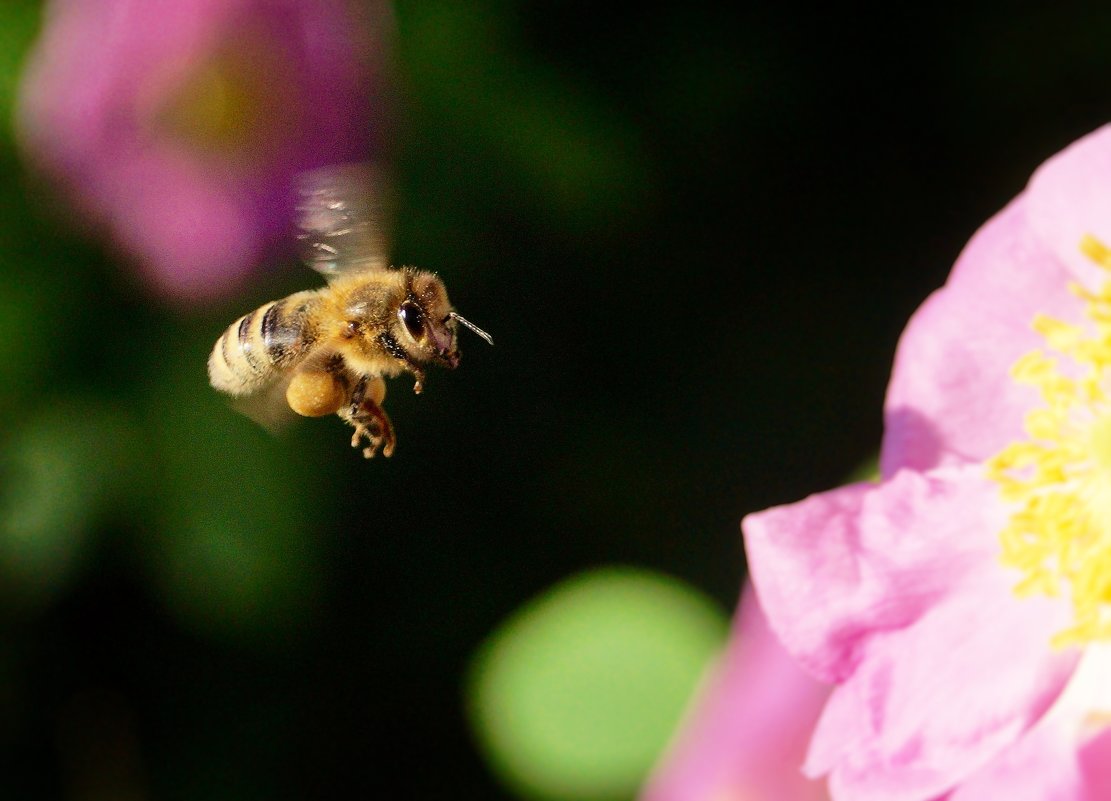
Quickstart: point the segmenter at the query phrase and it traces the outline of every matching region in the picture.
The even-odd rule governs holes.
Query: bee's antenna
[[[451,311],[447,317],[456,320],[479,336],[492,346],[494,344],[492,336],[454,311]]]

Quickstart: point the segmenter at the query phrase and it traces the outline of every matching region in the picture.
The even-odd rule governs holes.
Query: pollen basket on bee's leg
[[[345,402],[348,394],[346,386],[331,372],[324,370],[302,370],[293,376],[286,391],[286,398],[290,408],[298,414],[308,417],[320,417],[335,413]]]

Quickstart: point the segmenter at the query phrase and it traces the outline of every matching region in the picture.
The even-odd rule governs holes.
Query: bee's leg
[[[373,458],[380,447],[384,456],[388,457],[392,455],[396,444],[396,437],[389,417],[380,405],[385,398],[385,382],[380,378],[369,378],[363,377],[356,385],[351,394],[349,403],[339,411],[339,415],[355,428],[351,441],[352,447],[359,447],[364,437],[368,444],[363,449],[364,458]]]

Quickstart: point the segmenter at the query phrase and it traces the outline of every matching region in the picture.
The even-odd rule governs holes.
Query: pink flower
[[[365,158],[371,136],[368,97],[373,68],[367,48],[367,28],[345,0],[56,0],[47,7],[43,32],[26,70],[18,119],[25,151],[35,163],[55,176],[76,199],[81,210],[112,236],[119,247],[136,261],[152,286],[165,294],[198,299],[224,290],[257,265],[286,235],[292,208],[291,182],[296,172],[330,163]]]
[[[730,644],[700,694],[682,730],[643,791],[640,801],[823,801],[828,798],[824,782],[807,779],[800,773],[806,745],[829,690],[795,665],[769,630],[754,593],[747,589],[739,607]]]
[[[961,255],[946,285],[929,298],[910,321],[899,346],[888,394],[881,483],[853,485],[749,516],[743,523],[752,575],[772,628],[795,658],[818,678],[836,685],[816,729],[805,764],[809,776],[828,776],[831,796],[839,801],[913,801],[931,799],[1094,799],[1111,797],[1111,645],[1111,271],[1111,161],[1111,127],[1104,127],[1043,164],[1023,193],[979,231]]]

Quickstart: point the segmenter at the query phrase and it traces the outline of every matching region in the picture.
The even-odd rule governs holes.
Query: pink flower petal
[[[830,770],[833,795],[865,801],[927,799],[946,791],[1020,737],[1057,697],[1075,665],[1076,653],[1051,650],[1048,639],[1068,621],[1068,604],[1043,598],[1018,600],[1010,590],[1015,578],[998,563],[996,538],[1007,513],[979,465],[922,474],[902,470],[882,485],[854,485],[750,516],[744,522],[751,574],[773,629],[796,658],[821,678],[839,683],[821,720],[806,767],[812,776]]]
[[[1078,763],[1076,743],[1052,721],[1047,725],[1039,724],[977,772],[948,797],[945,801],[979,801],[996,798],[1012,801],[1097,801],[1108,796],[1090,794]]]
[[[938,466],[985,459],[1022,436],[1023,415],[1040,402],[1036,390],[1015,384],[1008,371],[1019,357],[1044,345],[1043,339],[1032,330],[1031,323],[1037,313],[1075,320],[1081,312],[1080,302],[1067,290],[1070,276],[1058,258],[1044,246],[1028,224],[1025,200],[1019,198],[980,229],[962,253],[945,287],[933,294],[913,316],[900,341],[885,404],[886,432],[881,455],[881,473],[888,477],[901,468],[925,470]]]
[[[1032,177],[1027,191],[1029,220],[1032,228],[1045,245],[1082,283],[1095,288],[1107,280],[1108,275],[1080,251],[1078,245],[1084,235],[1092,235],[1111,246],[1111,126],[1105,126],[1072,144],[1043,164]]]
[[[1033,178],[1027,191],[979,231],[962,254],[947,283],[918,310],[900,343],[886,404],[886,434],[881,461],[884,485],[849,487],[751,516],[744,523],[752,575],[772,628],[802,665],[836,685],[816,729],[805,767],[810,775],[828,774],[832,797],[862,801],[969,801],[973,799],[1094,799],[1111,797],[1111,734],[1105,734],[1111,715],[1111,647],[1054,650],[1049,638],[1072,623],[1068,598],[1016,598],[1012,589],[1019,575],[1000,566],[998,537],[1010,512],[984,474],[983,461],[1024,436],[1024,416],[1043,404],[1036,390],[1013,382],[1010,369],[1021,356],[1046,346],[1030,325],[1041,314],[1075,324],[1084,321],[1083,304],[1068,291],[1072,280],[1095,286],[1108,278],[1078,248],[1088,234],[1111,246],[1111,139],[1109,126],[1080,141],[1046,163]]]
[[[1021,738],[961,785],[946,801],[975,801],[986,798],[1003,798],[1009,801],[1101,801],[1111,797],[1111,729],[1106,729],[1106,711],[1111,702],[1111,687],[1106,679],[1111,665],[1111,645],[1100,643],[1086,648],[1065,690],[1049,712]]]
[[[927,476],[904,470],[883,484],[856,484],[813,496],[792,505],[773,508],[744,518],[743,525],[751,575],[774,631],[803,666],[825,681],[839,682],[856,670],[867,638],[877,632],[901,628],[913,622],[944,595],[953,591],[970,571],[999,569],[994,561],[995,545],[990,532],[1001,530],[1005,514],[996,501],[996,492],[977,465]]]
[[[1104,801],[1111,797],[1111,729],[1105,729],[1090,740],[1080,749],[1079,756],[1080,769],[1084,782],[1084,793],[1069,797],[1071,801]]]
[[[700,801],[741,798],[751,801],[822,801],[828,798],[824,782],[807,779],[800,770],[811,733],[831,688],[814,680],[793,662],[770,630],[751,587],[744,594],[736,616],[731,643],[703,689],[679,735],[642,794],[641,801]]]
[[[1065,623],[1068,612],[1067,604],[1041,597],[1018,600],[1012,593],[1007,575],[1001,567],[978,582],[968,582],[963,591],[943,597],[906,629],[877,634],[868,642],[868,655],[858,671],[835,691],[816,731],[806,768],[812,776],[829,772],[833,796],[863,801],[926,801],[964,781],[1020,740],[1058,698],[1073,673],[1080,652],[1051,649],[1048,635]]]

